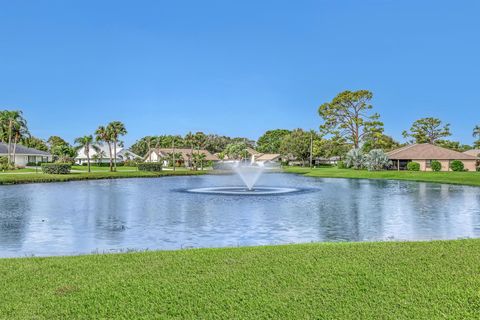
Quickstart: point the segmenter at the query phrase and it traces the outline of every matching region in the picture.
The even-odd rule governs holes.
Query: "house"
[[[26,147],[19,144],[17,144],[15,150],[15,156],[13,156],[13,150],[14,148],[12,144],[11,149],[10,153],[12,162],[17,166],[25,166],[30,163],[30,164],[44,162],[51,162],[53,158],[51,154],[47,152],[35,149]],[[8,144],[0,142],[0,157],[8,157]]]
[[[173,153],[179,154],[179,159],[175,159],[180,165],[184,165],[187,167],[192,167],[192,149],[186,149],[178,148],[180,149],[164,148],[157,148],[149,151],[144,158],[145,162],[163,162],[164,166],[168,166],[168,161],[166,158]],[[212,155],[209,151],[205,150],[193,150],[193,154],[205,154],[205,161],[210,161],[217,162],[221,160],[215,155]]]
[[[267,165],[273,163],[279,162],[281,159],[281,155],[279,154],[262,153],[257,151],[252,148],[247,148],[246,150],[251,159],[251,163],[253,164],[253,163],[257,164],[261,166]]]
[[[341,159],[341,157],[337,156],[333,156],[328,158],[322,157],[318,157],[314,159],[313,158],[314,165],[337,165],[337,164]]]
[[[110,153],[109,148],[107,144],[99,144],[94,146],[90,146],[89,151],[90,161],[94,163],[110,163]],[[141,157],[126,149],[122,147],[117,147],[116,158],[116,162],[123,162],[129,160],[141,159]],[[75,158],[75,162],[80,165],[87,162],[87,156],[85,152],[85,148],[83,147],[77,151],[77,155]],[[112,148],[112,156],[114,152],[113,145]]]
[[[406,170],[408,162],[419,162],[421,171],[431,171],[431,162],[435,160],[440,162],[442,166],[442,171],[450,171],[450,163],[455,160],[462,161],[466,170],[471,171],[475,171],[477,158],[471,155],[455,151],[426,143],[422,144],[413,144],[388,152],[387,155],[393,163],[393,169],[398,170]]]

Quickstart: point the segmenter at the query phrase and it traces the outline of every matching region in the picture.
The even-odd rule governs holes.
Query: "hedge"
[[[42,172],[46,174],[69,174],[71,169],[71,164],[65,163],[44,163],[40,166],[42,167]]]
[[[407,165],[407,170],[412,171],[419,171],[420,169],[420,164],[417,162],[409,162]]]
[[[442,167],[441,163],[438,161],[435,160],[431,162],[431,167],[432,171],[438,172],[441,171]]]
[[[139,163],[138,166],[138,170],[141,171],[157,172],[162,171],[162,164],[160,163]]]
[[[464,165],[462,161],[458,160],[455,160],[450,163],[450,167],[452,171],[464,171]]]

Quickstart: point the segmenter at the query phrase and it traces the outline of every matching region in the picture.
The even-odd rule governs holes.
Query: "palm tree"
[[[117,171],[117,166],[116,161],[117,155],[116,151],[117,149],[117,145],[119,141],[119,137],[127,134],[127,131],[124,124],[122,122],[118,121],[113,121],[107,125],[107,131],[109,135],[111,140],[113,141],[114,151],[113,157],[114,163],[114,170],[112,171]]]
[[[21,135],[27,133],[27,125],[26,121],[23,117],[22,111],[13,111],[5,110],[0,113],[0,122],[2,141],[7,141],[7,164],[10,168],[12,161],[12,139],[16,148],[17,138],[19,139]]]
[[[107,143],[109,149],[110,163],[110,171],[113,171],[112,158],[112,149],[111,142],[112,142],[110,133],[109,132],[104,126],[100,126],[95,132],[97,142],[103,142]]]
[[[26,120],[22,118],[20,118],[14,124],[12,132],[13,132],[13,150],[12,154],[13,158],[13,163],[15,163],[15,160],[17,145],[22,139],[30,137],[30,134],[28,130]]]
[[[91,172],[90,159],[90,149],[92,146],[94,140],[92,135],[89,135],[81,137],[75,139],[75,144],[77,144],[79,149],[83,147],[84,149],[84,154],[86,155],[87,159],[88,166],[88,170],[89,174]]]
[[[473,137],[478,137],[480,140],[480,125],[476,125],[473,131]]]
[[[193,152],[195,141],[195,135],[190,132],[186,134],[184,140],[186,145],[191,147],[191,150],[189,158],[190,158],[189,161],[190,162],[189,166],[191,167],[193,163]]]

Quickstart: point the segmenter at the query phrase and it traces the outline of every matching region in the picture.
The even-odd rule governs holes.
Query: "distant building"
[[[257,164],[263,166],[263,165],[267,165],[271,163],[275,163],[280,161],[281,159],[281,155],[279,154],[262,153],[257,151],[252,148],[247,148],[246,150],[249,156],[250,156],[251,162],[253,164]]]
[[[431,171],[431,162],[435,160],[440,162],[442,165],[442,171],[450,171],[450,163],[455,160],[462,161],[466,170],[475,172],[477,159],[475,156],[436,146],[431,144],[426,143],[424,144],[413,144],[388,152],[387,154],[391,161],[395,170],[406,170],[408,162],[416,162],[420,164],[420,171]]]
[[[174,152],[179,155],[179,159],[176,159],[176,162],[187,167],[191,167],[193,158],[192,153],[192,149],[176,148],[157,148],[149,151],[144,158],[145,162],[162,162],[166,167],[169,161],[168,161],[167,157]],[[221,160],[215,155],[212,155],[209,151],[205,150],[197,150],[193,149],[193,154],[197,154],[199,153],[205,155],[205,161],[210,161],[217,162]]]
[[[11,147],[11,159],[13,163],[17,166],[25,166],[30,163],[51,162],[52,160],[52,155],[48,152],[26,147],[19,144],[17,144],[15,150],[15,156],[13,156],[13,144]],[[0,142],[0,157],[8,157],[8,144]]]
[[[91,145],[89,149],[89,154],[91,163],[110,163],[110,154],[109,149],[107,144],[95,145],[96,149]],[[123,162],[127,160],[141,159],[141,157],[126,149],[122,147],[117,147],[116,158],[116,162]],[[80,165],[87,162],[87,156],[85,152],[85,148],[83,147],[78,150],[77,155],[75,158],[75,162]],[[112,145],[112,155],[113,157],[114,149]]]

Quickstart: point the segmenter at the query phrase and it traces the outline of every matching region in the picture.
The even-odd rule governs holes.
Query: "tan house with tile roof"
[[[409,162],[419,162],[421,171],[431,171],[430,163],[434,160],[436,160],[440,162],[442,166],[442,171],[450,171],[450,163],[455,160],[459,160],[463,162],[465,169],[469,171],[475,171],[476,169],[477,158],[471,155],[455,151],[430,144],[427,143],[423,144],[417,144],[409,145],[386,153],[392,162],[394,170],[405,170]]]

